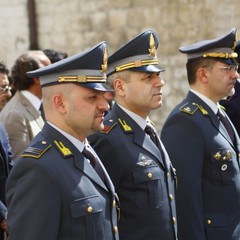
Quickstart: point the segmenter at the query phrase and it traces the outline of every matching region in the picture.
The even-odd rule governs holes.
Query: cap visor
[[[100,91],[111,92],[115,91],[112,88],[105,83],[81,83],[80,85],[83,87],[94,89]]]
[[[162,72],[166,70],[164,69],[158,65],[148,65],[146,66],[138,67],[127,69],[130,71],[146,72],[156,73],[158,72]]]

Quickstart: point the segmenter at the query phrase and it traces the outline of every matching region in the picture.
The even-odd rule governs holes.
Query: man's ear
[[[198,79],[203,83],[207,83],[208,81],[208,77],[209,71],[205,68],[199,68],[196,73],[197,77],[196,75],[197,79]]]
[[[123,79],[117,78],[116,78],[113,83],[113,85],[115,93],[121,96],[124,96],[125,94],[125,81],[121,80]]]
[[[64,100],[64,95],[60,94],[57,94],[53,95],[53,103],[55,108],[59,113],[63,114],[67,111],[66,106],[66,104]]]

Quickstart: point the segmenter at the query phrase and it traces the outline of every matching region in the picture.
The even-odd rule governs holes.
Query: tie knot
[[[148,133],[153,133],[151,134],[155,133],[154,128],[149,124],[147,124],[145,128],[145,132]]]
[[[88,146],[84,146],[84,148],[82,152],[85,157],[90,160],[91,163],[94,164],[96,160],[94,159],[96,159],[94,155],[91,151]]]

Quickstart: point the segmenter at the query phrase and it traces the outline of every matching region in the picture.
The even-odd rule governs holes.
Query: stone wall
[[[40,49],[47,48],[54,48],[66,51],[71,55],[91,47],[99,42],[104,40],[108,42],[110,47],[110,53],[130,39],[145,29],[151,28],[158,32],[160,39],[160,46],[158,52],[161,63],[167,70],[162,76],[166,83],[164,90],[164,103],[162,108],[151,114],[152,118],[155,122],[158,129],[160,130],[163,123],[170,110],[181,100],[188,90],[185,67],[186,56],[179,53],[178,50],[179,46],[190,44],[199,40],[215,38],[224,34],[234,27],[240,28],[240,17],[238,13],[240,6],[240,1],[232,0],[117,0],[35,0],[37,17],[38,41]],[[0,36],[1,42],[0,55],[0,59],[5,61],[10,69],[16,57],[29,48],[29,26],[33,23],[29,23],[28,19],[27,0],[0,0],[1,4],[0,13],[0,21],[1,27]]]

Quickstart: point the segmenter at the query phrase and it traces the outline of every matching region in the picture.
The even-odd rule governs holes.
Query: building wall
[[[39,48],[55,48],[61,50],[67,51],[69,55],[72,55],[89,48],[101,41],[108,41],[111,53],[127,41],[144,30],[150,28],[154,29],[159,35],[160,39],[160,44],[158,53],[162,66],[166,68],[166,72],[161,74],[166,83],[164,88],[163,105],[159,110],[154,111],[151,115],[159,131],[163,123],[170,110],[182,99],[188,90],[185,67],[186,56],[178,52],[179,46],[190,44],[200,40],[214,38],[224,34],[234,27],[240,28],[240,17],[238,13],[240,6],[240,1],[230,0],[122,0],[35,0],[37,19],[38,38]],[[5,61],[10,69],[16,57],[29,48],[29,27],[32,26],[28,19],[28,13],[27,2],[30,0],[0,0],[1,5],[0,12],[0,23],[1,27],[0,36],[1,41],[0,56],[0,60]]]

